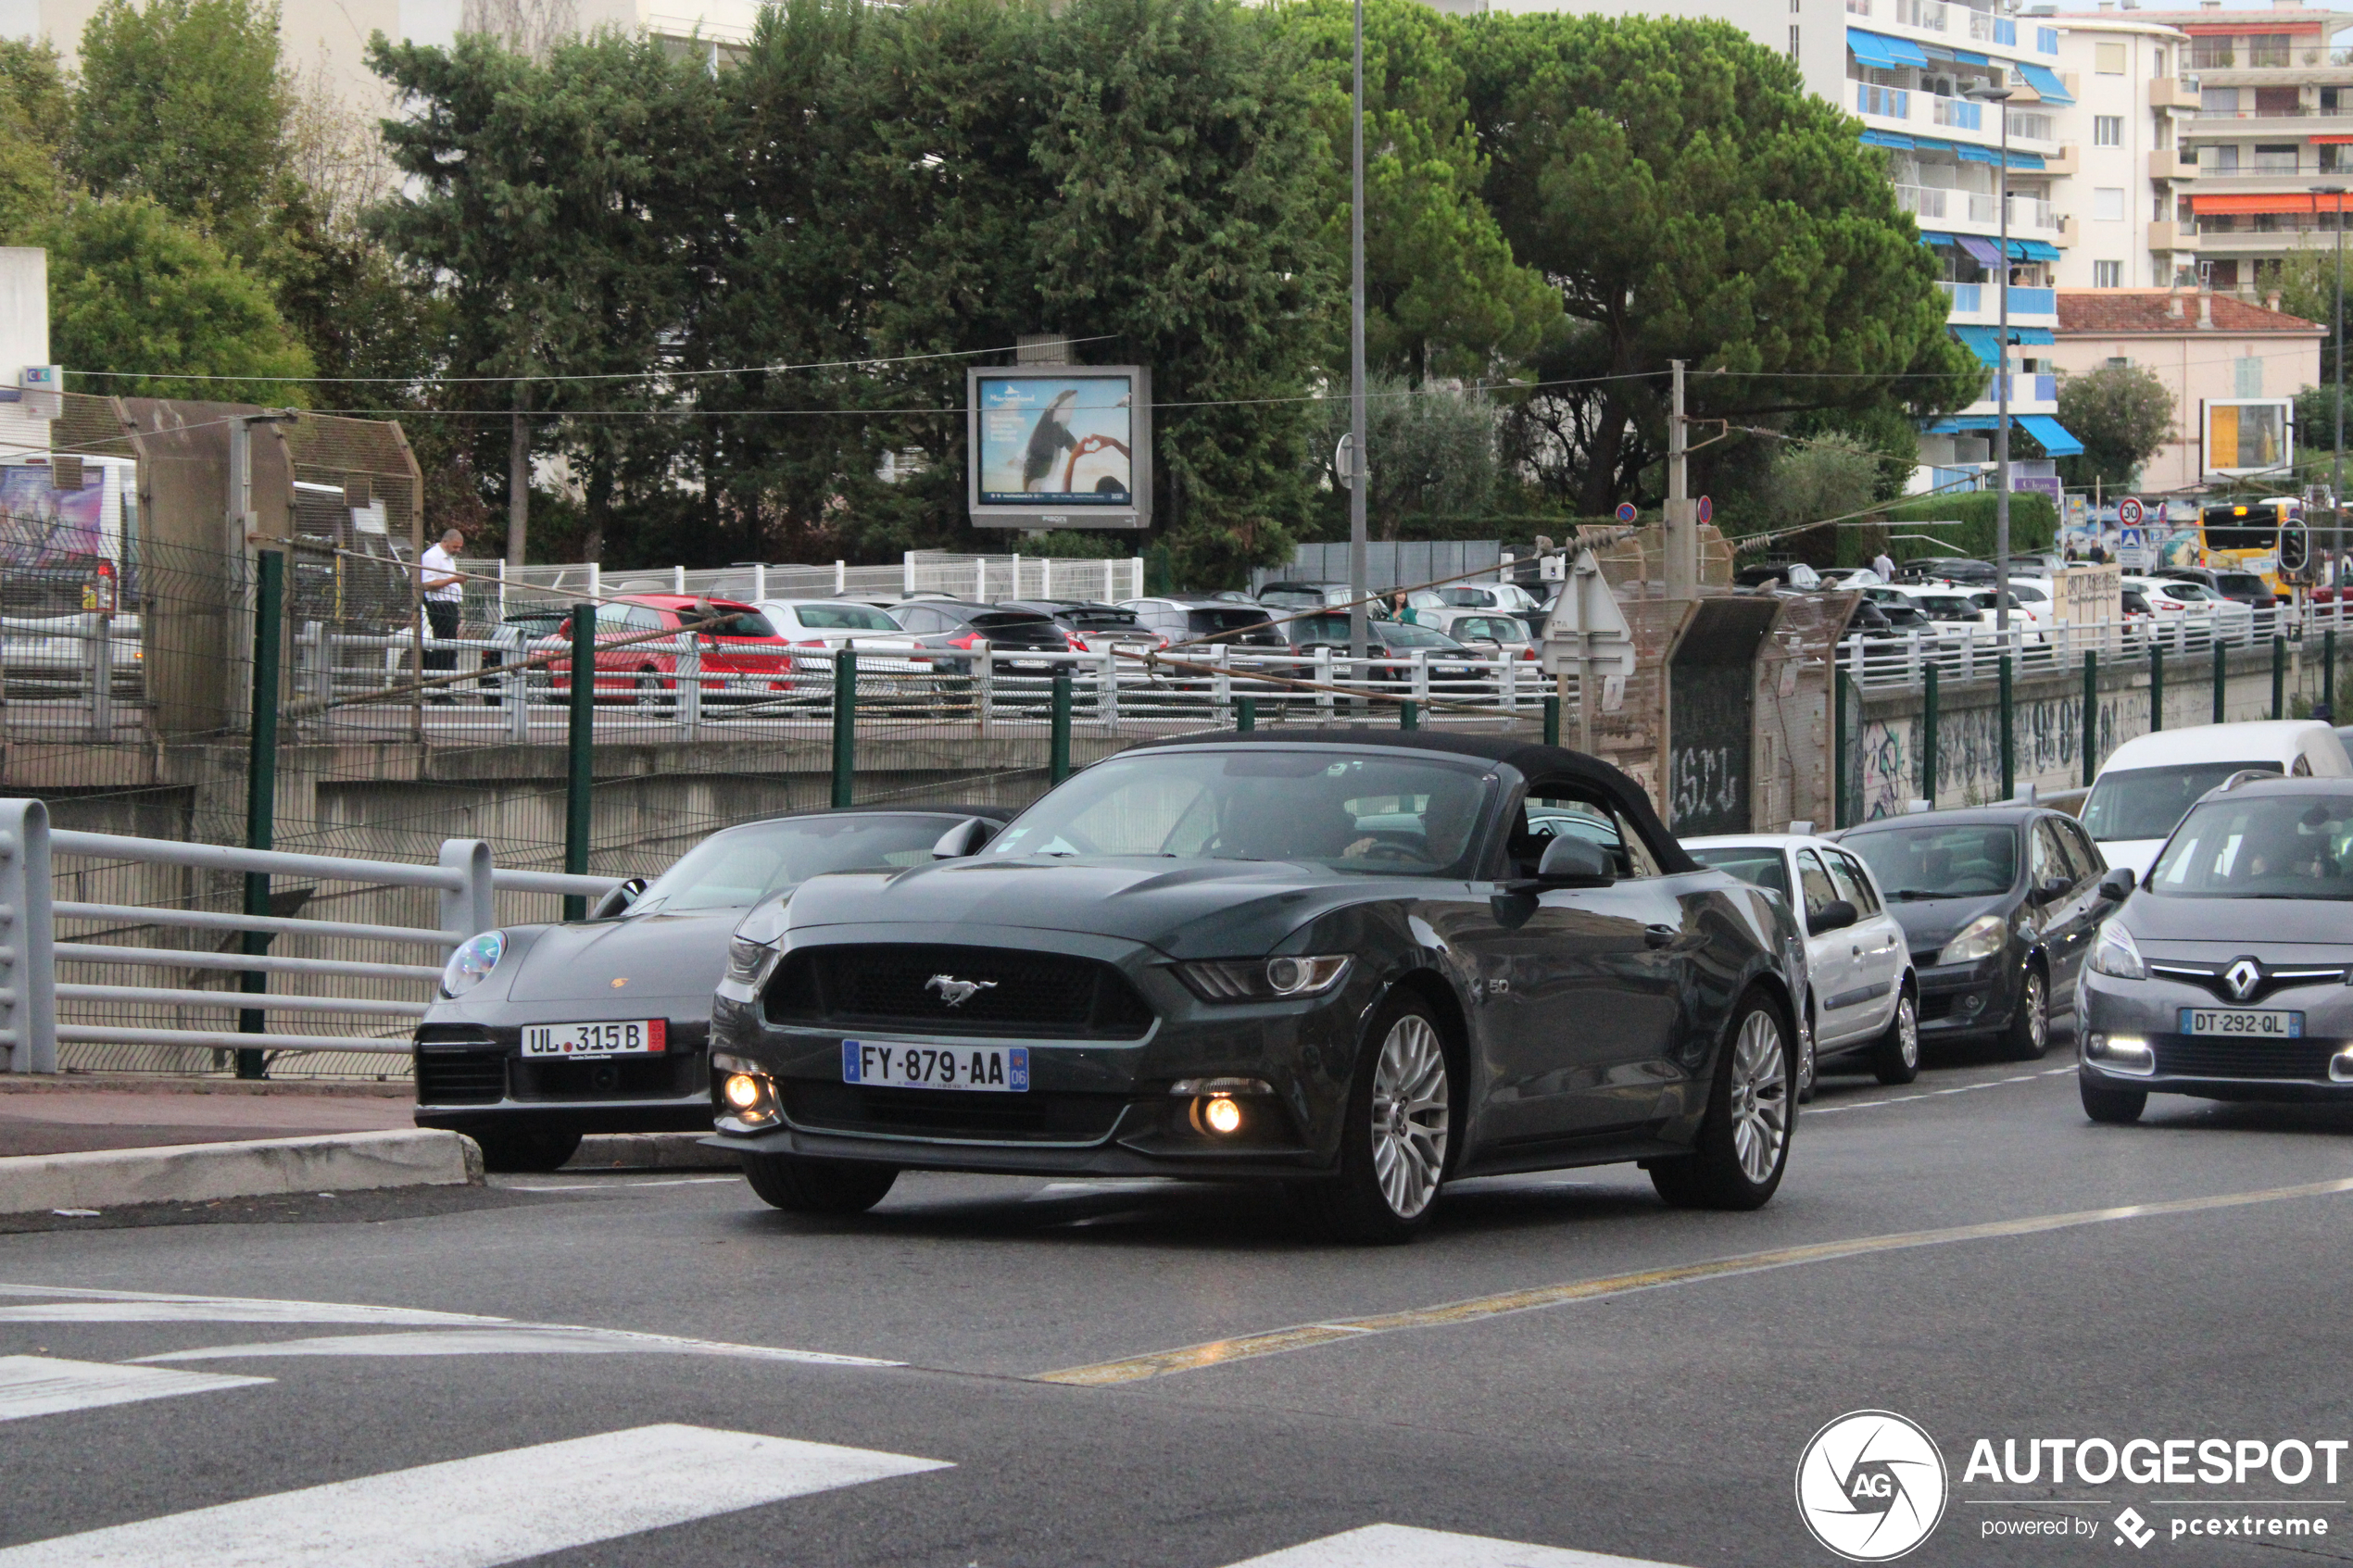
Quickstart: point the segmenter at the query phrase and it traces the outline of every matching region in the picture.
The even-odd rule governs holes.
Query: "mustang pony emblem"
[[[944,972],[931,976],[925,988],[936,992],[949,1008],[960,1007],[981,991],[996,987],[996,982],[961,980]]]

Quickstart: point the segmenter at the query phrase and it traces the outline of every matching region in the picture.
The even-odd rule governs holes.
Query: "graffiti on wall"
[[[1692,832],[1722,831],[1714,824],[1733,820],[1745,826],[1747,781],[1742,776],[1740,759],[1731,746],[1689,746],[1673,747],[1670,756],[1672,792],[1668,804],[1668,822]]]
[[[1944,709],[1939,723],[1934,798],[1944,807],[1985,802],[2001,797],[2002,730],[1997,704]],[[2082,699],[2079,695],[2015,703],[2012,721],[2014,779],[2046,788],[2069,787],[2080,783]],[[1863,821],[1905,812],[1910,800],[1923,796],[1920,718],[1918,714],[1862,723],[1859,739],[1859,805]],[[2106,756],[2120,741],[2120,705],[2135,702],[2145,709],[2144,693],[2103,694],[2098,704],[2097,756]],[[2129,734],[2146,728],[2145,712]]]

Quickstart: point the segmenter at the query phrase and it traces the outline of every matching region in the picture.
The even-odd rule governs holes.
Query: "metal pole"
[[[1688,435],[1685,416],[1685,361],[1671,359],[1671,401],[1667,469],[1668,494],[1662,520],[1662,575],[1668,598],[1689,598],[1696,596],[1696,522],[1688,485]]]
[[[2001,798],[2006,801],[2014,797],[2016,792],[2015,767],[2013,657],[2006,652],[1999,657],[1997,671],[2000,740]]]
[[[2344,401],[2346,385],[2345,358],[2344,244],[2344,187],[2337,190],[2337,228],[2335,246],[2335,360],[2334,435],[2333,451],[2331,582],[2337,586],[2336,601],[2343,601],[2342,569],[2344,544],[2344,512],[2342,499],[2342,476],[2345,421]]]
[[[2218,724],[2225,722],[2227,669],[2226,657],[2226,645],[2218,632],[2213,639],[2212,697],[2211,722]]]
[[[572,646],[569,676],[565,870],[569,874],[588,874],[592,821],[595,667],[595,638],[598,607],[590,602],[573,605],[571,614]],[[566,921],[585,920],[588,909],[585,896],[566,896],[562,911]]]
[[[2322,699],[2329,709],[2332,723],[2335,723],[2334,694],[2336,660],[2336,633],[2334,626],[2324,630],[2322,637],[2323,645]]]
[[[1050,781],[1057,785],[1071,776],[1072,684],[1068,666],[1058,666],[1052,678],[1050,742]]]
[[[1400,703],[1400,718],[1399,728],[1403,731],[1414,731],[1419,729],[1418,703],[1410,698]]]
[[[2271,720],[2278,721],[2285,718],[2284,696],[2286,657],[2286,639],[2284,633],[2275,633],[2272,638],[2271,692],[2270,716]]]
[[[1937,667],[1931,662],[1924,671],[1922,734],[1920,749],[1922,771],[1922,796],[1933,808],[1936,798],[1936,780],[1938,760],[1939,679]]]
[[[1562,698],[1557,695],[1546,696],[1542,701],[1542,744],[1556,747],[1560,743],[1562,707]]]
[[[1256,713],[1254,696],[1244,695],[1236,699],[1236,733],[1250,733],[1254,731]]]
[[[527,394],[519,383],[514,394],[517,405],[510,414],[510,491],[506,559],[508,565],[520,570],[526,562],[531,472],[529,423],[522,404]]]
[[[1833,829],[1844,827],[1849,760],[1846,736],[1847,679],[1832,659],[1830,674],[1832,696],[1832,777],[1831,797],[1831,824]]]
[[[275,781],[282,631],[285,580],[285,555],[280,550],[258,551],[259,578],[256,609],[249,735],[246,847],[265,850],[273,847]],[[245,878],[244,912],[252,917],[271,914],[271,878],[267,872],[246,872]],[[236,1076],[243,1080],[267,1077],[265,1052],[256,1047],[236,1050]],[[266,955],[272,938],[266,932],[244,932],[240,949],[248,956]],[[265,1013],[259,1009],[240,1010],[238,1030],[242,1034],[266,1034]],[[266,976],[257,970],[240,972],[240,992],[257,994],[267,991]]]
[[[832,737],[832,806],[838,809],[854,804],[856,696],[856,652],[846,644],[836,651]]]
[[[2162,645],[2152,640],[2149,652],[2150,661],[2150,718],[2149,728],[2152,733],[2161,731],[2164,726],[2164,664]]]
[[[2098,720],[2097,650],[2086,649],[2083,669],[2081,780],[2083,785],[2089,787],[2095,781],[2096,762]]]
[[[2009,412],[2012,355],[2009,335],[2009,282],[2012,258],[2008,249],[2007,93],[1997,107],[2000,117],[2000,163],[1997,173],[1998,191],[1997,210],[2002,264],[1999,274],[1997,340],[2001,363],[1997,369],[1998,412],[1996,466],[1997,480],[1995,558],[1997,633],[2006,637],[2009,624],[2009,582],[2010,526]]]
[[[1351,433],[1350,473],[1350,650],[1352,659],[1362,660],[1367,654],[1368,619],[1364,601],[1367,595],[1367,495],[1368,488],[1365,332],[1365,173],[1364,0],[1354,0],[1352,108],[1352,144],[1350,365]]]

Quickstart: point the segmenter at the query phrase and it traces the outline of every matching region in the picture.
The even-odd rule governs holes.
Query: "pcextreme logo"
[[[1797,1468],[1795,1488],[1800,1515],[1819,1544],[1842,1558],[1859,1562],[1881,1562],[1904,1556],[1927,1537],[1941,1521],[1947,1499],[1947,1474],[1936,1444],[1918,1424],[1893,1412],[1870,1410],[1849,1412],[1824,1425],[1806,1445]]]

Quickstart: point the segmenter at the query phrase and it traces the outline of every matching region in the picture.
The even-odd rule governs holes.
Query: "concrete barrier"
[[[447,1131],[409,1130],[19,1157],[0,1160],[0,1212],[18,1213],[72,1208],[105,1210],[141,1204],[423,1185],[479,1185],[484,1178],[480,1150],[470,1138]]]

